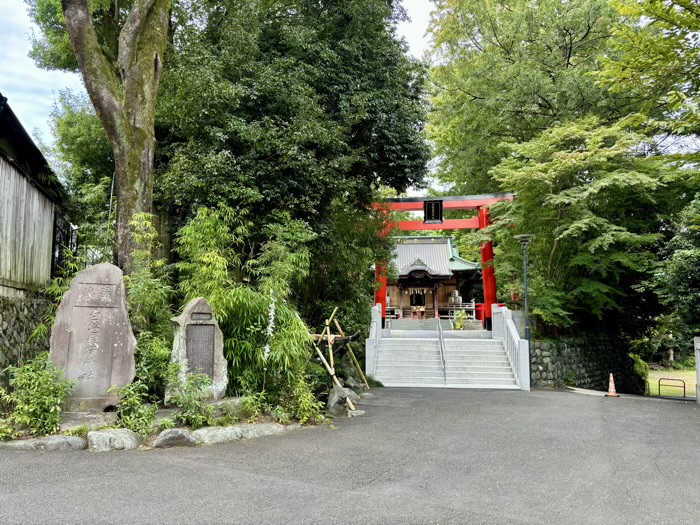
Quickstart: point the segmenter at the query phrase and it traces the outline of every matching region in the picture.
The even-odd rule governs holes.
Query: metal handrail
[[[683,397],[686,398],[686,385],[685,381],[680,379],[674,378],[659,378],[658,383],[658,394],[661,398],[661,381],[670,381],[679,382],[683,385],[670,385],[668,384],[663,386],[674,388],[683,388]]]
[[[446,353],[444,343],[443,331],[441,325],[440,318],[437,321],[437,326],[439,343],[442,363],[443,368],[444,384],[447,384],[446,371]]]

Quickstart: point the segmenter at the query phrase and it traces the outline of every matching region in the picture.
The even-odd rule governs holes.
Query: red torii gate
[[[438,203],[439,209],[439,219],[426,222],[427,217],[421,220],[390,223],[383,234],[387,234],[396,225],[403,231],[438,230],[483,229],[489,225],[489,206],[499,201],[513,201],[514,193],[498,193],[481,195],[463,196],[394,198],[372,204],[375,208],[398,212],[425,211],[426,203]],[[493,261],[494,255],[492,242],[486,242],[481,248],[483,290],[484,288],[484,323],[490,327],[492,305],[496,303],[496,285]],[[386,319],[386,302],[387,286],[386,265],[379,262],[376,266],[376,279],[379,286],[375,294],[375,304],[380,303],[382,307],[382,319]],[[442,219],[442,210],[478,210],[478,215],[467,219]]]

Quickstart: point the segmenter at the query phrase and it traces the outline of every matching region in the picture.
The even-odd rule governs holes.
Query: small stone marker
[[[113,386],[122,387],[131,383],[135,375],[134,351],[136,344],[128,316],[122,270],[112,264],[102,263],[78,272],[62,300],[57,313],[51,336],[51,358],[54,365],[64,368],[67,379],[76,381],[76,386],[68,402],[68,410],[77,411],[103,410],[118,403],[118,396],[107,391]]]
[[[223,335],[214,316],[211,306],[205,298],[195,298],[187,304],[181,315],[171,319],[175,325],[175,332],[171,362],[180,364],[180,380],[184,382],[188,373],[202,373],[208,375],[212,380],[209,396],[213,399],[220,399],[224,396],[228,382],[227,363],[223,355]]]

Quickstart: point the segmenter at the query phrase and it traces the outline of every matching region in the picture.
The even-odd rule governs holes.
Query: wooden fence
[[[51,275],[52,252],[54,232],[54,205],[51,200],[34,186],[29,179],[16,170],[6,159],[0,157],[0,285],[23,289],[39,289],[46,285]]]

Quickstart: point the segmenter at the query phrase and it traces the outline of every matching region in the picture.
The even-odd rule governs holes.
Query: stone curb
[[[87,436],[89,450],[95,452],[106,452],[114,450],[134,450],[138,448],[144,439],[139,434],[127,429],[108,429],[110,430],[90,431]]]
[[[0,441],[0,450],[33,451],[74,451],[88,449],[87,441],[83,438],[75,436],[53,435],[23,440]]]
[[[41,451],[87,450],[94,452],[106,452],[118,450],[137,450],[144,440],[141,436],[127,429],[108,429],[99,431],[89,431],[87,439],[73,436],[55,435],[23,440],[0,441],[0,450]],[[279,434],[292,430],[302,428],[301,424],[296,423],[287,425],[276,423],[262,423],[258,424],[241,424],[224,427],[204,427],[195,431],[179,428],[168,429],[161,432],[154,441],[153,448],[190,447],[200,445],[210,445]]]
[[[270,435],[280,434],[289,430],[301,428],[300,424],[283,425],[278,423],[264,423],[260,424],[242,424],[225,427],[204,427],[191,433],[199,445],[209,445],[223,443],[245,439],[250,439]]]

